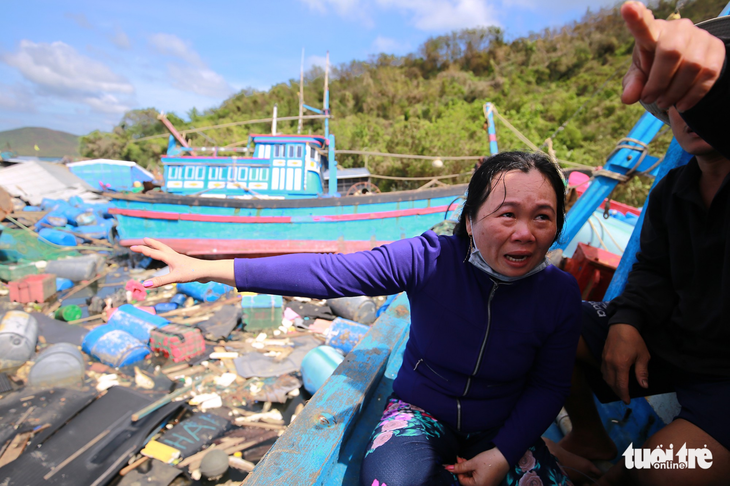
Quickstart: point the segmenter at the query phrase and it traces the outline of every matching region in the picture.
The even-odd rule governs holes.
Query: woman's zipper
[[[441,378],[448,382],[449,380],[437,372],[429,365],[423,360],[425,359],[419,359],[414,367],[414,371],[416,371],[419,365],[423,362],[425,366],[429,368],[432,372]]]
[[[493,281],[493,286],[488,299],[488,318],[486,331],[474,370],[471,375],[467,380],[465,388],[462,394],[462,397],[466,396],[470,388],[472,379],[477,373],[480,367],[488,338],[491,324],[491,303],[498,287],[498,283]],[[461,431],[461,406],[460,399],[456,398],[457,408],[457,430]]]

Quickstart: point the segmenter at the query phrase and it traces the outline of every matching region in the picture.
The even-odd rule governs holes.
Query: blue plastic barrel
[[[56,278],[56,285],[57,291],[60,291],[68,289],[74,286],[74,282],[72,280],[65,278]]]
[[[61,200],[54,199],[48,198],[43,198],[41,204],[42,210],[47,211],[52,211],[59,207],[63,205],[69,205],[65,201]]]
[[[159,303],[154,305],[155,311],[158,313],[163,313],[178,309],[178,306],[177,304],[170,302],[166,302],[168,303]]]
[[[86,237],[98,239],[108,239],[109,229],[106,225],[102,224],[98,224],[94,225],[80,226],[74,229],[75,232]]]
[[[184,306],[186,299],[187,301],[187,296],[184,294],[179,293],[174,295],[170,302],[175,304],[179,307],[180,307]]]
[[[116,329],[112,326],[106,325],[99,326],[88,333],[83,341],[82,348],[85,352],[103,363],[113,367],[120,367],[135,363],[144,359],[151,352],[148,346],[143,343],[130,334],[120,329]]]
[[[143,343],[148,343],[150,339],[150,330],[167,325],[169,321],[161,317],[149,313],[143,310],[137,308],[130,304],[126,304],[119,307],[111,316],[107,324],[112,327],[127,332]]]
[[[208,302],[217,301],[222,295],[234,289],[232,287],[227,285],[216,282],[203,283],[195,282],[189,282],[187,283],[182,283],[177,285],[178,292],[190,296],[199,301]]]
[[[326,345],[331,346],[339,350],[345,354],[349,353],[360,341],[368,331],[370,327],[356,322],[337,317],[327,331]]]
[[[332,374],[339,364],[344,360],[344,356],[331,346],[323,345],[310,350],[303,359],[301,365],[301,371],[304,387],[309,393],[314,394]]]
[[[57,245],[66,246],[77,246],[77,239],[74,235],[56,230],[48,228],[44,228],[39,231],[39,236],[44,240],[49,241]]]
[[[60,212],[56,211],[52,211],[45,216],[41,221],[55,227],[62,227],[66,225],[68,221],[65,215]]]

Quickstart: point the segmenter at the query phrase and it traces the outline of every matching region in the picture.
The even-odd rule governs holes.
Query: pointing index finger
[[[629,30],[636,41],[636,45],[643,51],[654,51],[659,37],[659,31],[652,12],[639,2],[631,1],[623,4],[621,8],[621,14]]]

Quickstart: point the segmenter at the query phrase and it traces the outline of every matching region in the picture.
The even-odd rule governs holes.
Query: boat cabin
[[[247,147],[232,150],[252,154],[252,156],[218,156],[219,151],[231,152],[232,148],[209,147],[195,148],[178,146],[172,135],[166,156],[161,157],[164,166],[165,190],[171,194],[196,195],[207,197],[260,198],[303,198],[324,196],[323,173],[329,169],[328,158],[329,140],[321,136],[309,135],[251,135]]]

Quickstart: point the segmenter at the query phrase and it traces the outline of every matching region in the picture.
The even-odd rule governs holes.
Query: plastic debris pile
[[[142,281],[168,272],[159,263],[114,245],[114,223],[106,203],[90,204],[72,196],[68,201],[45,199],[37,206],[28,206],[16,198],[1,224],[0,243],[0,472],[7,486],[48,482],[52,484],[239,484],[358,342],[383,310],[385,298],[354,297],[327,301],[246,293],[218,283],[188,283],[147,290]]]

